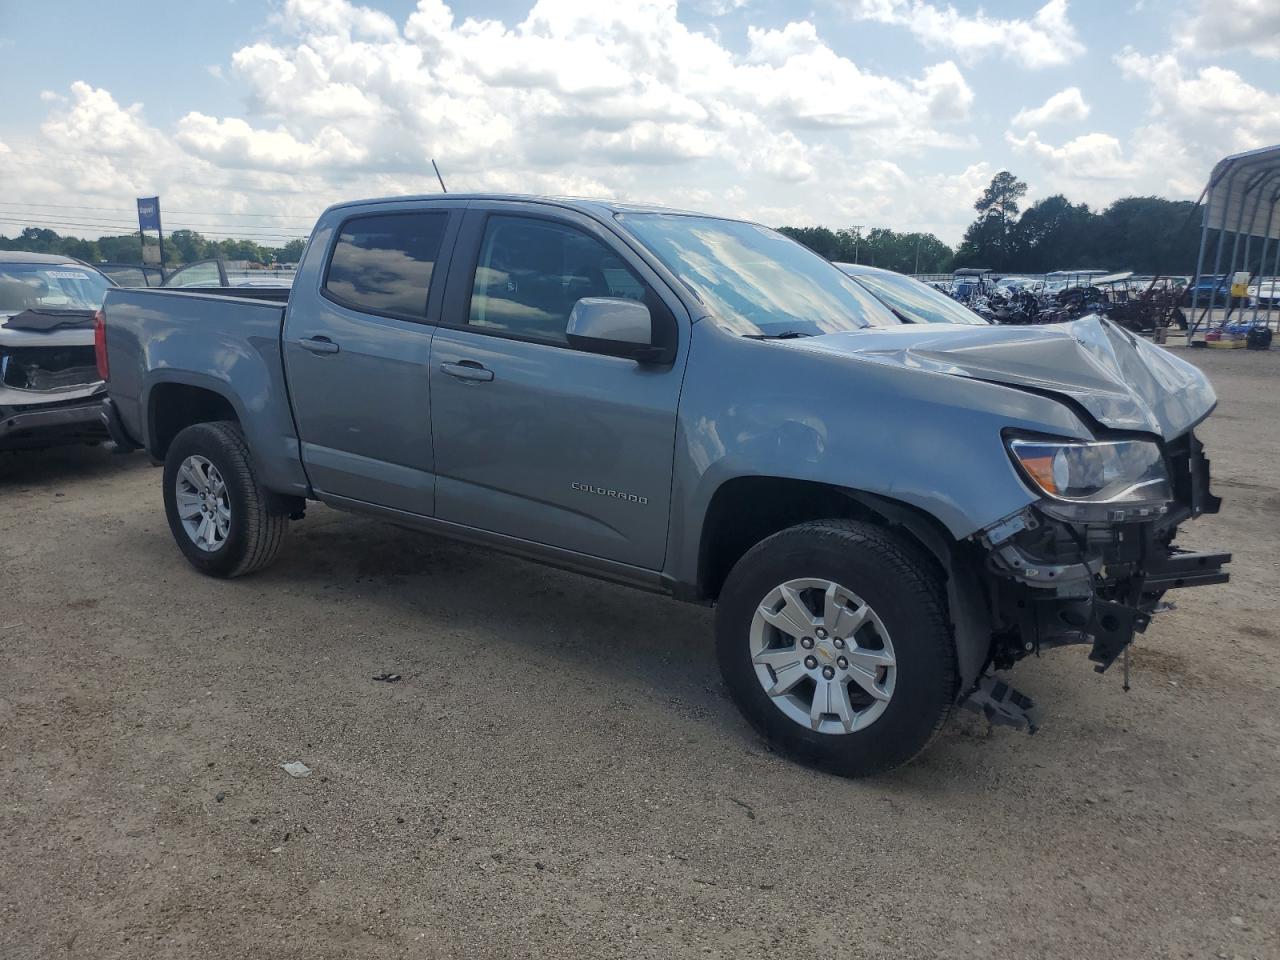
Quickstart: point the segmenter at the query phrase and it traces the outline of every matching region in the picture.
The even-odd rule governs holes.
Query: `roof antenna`
[[[431,162],[442,190],[442,192],[447,193],[447,188],[446,188],[438,167],[433,157]]]

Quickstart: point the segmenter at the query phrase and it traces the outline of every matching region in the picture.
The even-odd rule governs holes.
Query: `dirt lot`
[[[1021,666],[1015,682],[1046,706],[1046,727],[1033,738],[963,715],[914,766],[877,782],[841,782],[768,753],[728,703],[712,660],[709,612],[315,507],[295,529],[279,564],[260,576],[229,583],[199,577],[177,553],[162,517],[159,473],[142,459],[87,448],[0,460],[0,957],[629,957],[1179,957],[1280,957],[1280,601],[1280,353],[1186,351],[1212,374],[1223,402],[1203,431],[1226,512],[1189,527],[1184,543],[1235,549],[1232,584],[1186,592],[1137,645],[1133,692],[1123,693],[1118,670],[1098,677],[1076,647]],[[292,779],[278,765],[296,759],[312,767],[310,779]],[[386,670],[404,675],[398,684],[373,681]]]

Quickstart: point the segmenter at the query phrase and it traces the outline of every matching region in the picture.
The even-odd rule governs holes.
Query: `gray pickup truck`
[[[1147,624],[1167,589],[1225,581],[1227,554],[1181,552],[1173,543],[1179,523],[1219,508],[1195,426],[1215,408],[1215,393],[1195,367],[1099,318],[1033,328],[913,322],[816,254],[757,224],[660,209],[589,201],[452,195],[363,201],[330,207],[318,221],[286,301],[140,289],[109,291],[98,351],[109,386],[106,420],[116,442],[162,461],[164,505],[175,541],[196,569],[226,578],[269,564],[309,499],[715,607],[717,652],[728,691],[755,728],[795,757],[850,776],[885,771],[918,755],[960,703],[979,708],[995,721],[1034,726],[1035,706],[995,673],[1059,644],[1087,643],[1097,670],[1110,666]]]

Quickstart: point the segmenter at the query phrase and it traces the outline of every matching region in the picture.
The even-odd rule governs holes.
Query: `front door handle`
[[[457,379],[472,382],[486,382],[494,380],[494,373],[476,361],[464,360],[454,363],[450,362],[442,363],[441,370],[445,373]]]
[[[309,338],[300,338],[295,341],[298,345],[311,352],[317,354],[331,354],[339,352],[339,345],[323,335]]]

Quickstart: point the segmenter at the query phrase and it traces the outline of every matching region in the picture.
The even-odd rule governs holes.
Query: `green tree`
[[[833,231],[826,227],[781,227],[778,231],[793,239],[830,260],[841,260],[842,246],[841,241]]]
[[[1012,232],[1017,242],[1007,267],[1025,272],[1046,272],[1056,269],[1093,266],[1093,262],[1079,260],[1094,243],[1098,232],[1098,218],[1086,204],[1073,205],[1066,197],[1059,194],[1038,201],[1023,213]]]
[[[916,232],[902,233],[885,228],[877,227],[871,229],[862,242],[859,262],[905,273],[929,273],[940,272],[948,268],[952,257],[952,250],[934,235]]]
[[[182,263],[186,264],[208,258],[210,244],[199,232],[187,229],[182,229],[174,231],[165,238],[166,257],[170,265]]]
[[[958,265],[987,266],[1003,270],[1012,259],[1016,246],[1014,229],[1019,211],[1019,200],[1026,194],[1027,184],[1008,171],[999,171],[973,206],[979,215],[967,230],[956,257]]]
[[[1173,201],[1151,196],[1125,198],[1115,201],[1098,218],[1098,231],[1092,242],[1099,261],[1115,268],[1130,269],[1140,273],[1158,273],[1191,274],[1195,270],[1200,234],[1200,218],[1191,215],[1197,206],[1189,201]],[[1260,255],[1261,245],[1255,242],[1251,247],[1251,256]],[[1263,271],[1272,269],[1269,263]]]
[[[138,234],[134,232],[133,234],[100,237],[97,242],[101,260],[136,264],[141,262],[141,249]]]
[[[298,238],[290,241],[277,251],[276,259],[282,263],[299,263],[307,242]]]

